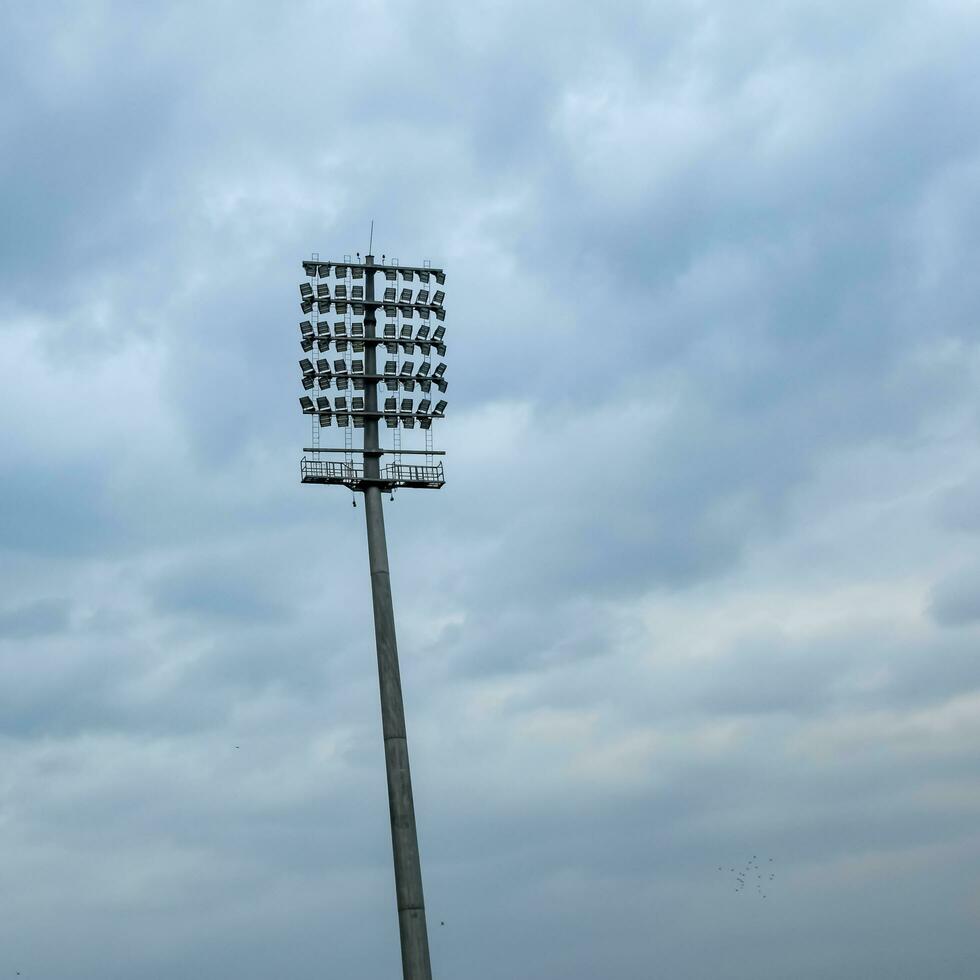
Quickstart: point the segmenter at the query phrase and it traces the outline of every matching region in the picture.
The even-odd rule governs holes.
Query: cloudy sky
[[[980,275],[980,8],[968,0],[750,3],[680,0],[639,3],[86,3],[4,4],[0,17],[0,322],[3,374],[0,390],[0,974],[66,980],[389,978],[400,972],[362,510],[344,490],[299,485],[299,458],[311,435],[297,405],[300,260],[364,251],[373,218],[376,252],[447,268],[450,415],[435,436],[448,453],[445,490],[400,493],[386,513],[436,980],[975,978],[980,949]],[[776,877],[738,892],[737,874],[754,854]]]

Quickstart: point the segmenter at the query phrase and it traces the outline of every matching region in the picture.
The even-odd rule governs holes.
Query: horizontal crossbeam
[[[339,266],[345,268],[370,270],[375,272],[389,270],[414,272],[412,273],[444,274],[444,269],[435,267],[422,267],[373,263],[369,265],[361,262],[327,260],[322,258],[313,260],[303,260],[304,272],[307,266],[316,265],[326,265],[332,268]]]
[[[339,448],[307,447],[302,451],[313,453],[348,453],[373,456],[410,454],[411,455],[435,455],[442,456],[446,455],[446,451],[401,449],[395,450],[367,450],[351,448]]]

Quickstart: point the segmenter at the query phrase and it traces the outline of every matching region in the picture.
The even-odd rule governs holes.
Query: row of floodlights
[[[399,385],[407,390],[413,390],[416,382],[424,391],[428,391],[433,383],[442,392],[446,391],[447,383],[444,377],[447,364],[439,363],[432,371],[430,361],[421,362],[416,372],[413,361],[405,361],[400,368],[395,360],[386,361],[383,375],[365,375],[363,360],[356,359],[348,366],[344,359],[334,360],[333,371],[326,358],[318,359],[315,369],[310,359],[304,358],[299,363],[301,368],[303,385],[306,390],[311,390],[316,385],[323,390],[333,382],[345,388],[349,379],[360,390],[366,380],[384,381],[388,390],[396,390]]]
[[[378,415],[397,413],[412,415],[419,417],[430,415],[435,418],[443,418],[448,402],[440,399],[433,409],[430,398],[422,399],[415,408],[412,398],[403,398],[399,407],[397,397],[389,397],[384,400],[384,412],[368,413]],[[315,407],[311,398],[303,395],[302,400],[304,413],[327,412],[344,413],[348,411],[348,400],[346,396],[336,396],[331,410],[330,399],[324,396],[317,397]],[[365,414],[365,401],[363,397],[352,397],[350,401],[350,412]]]
[[[427,320],[433,313],[440,322],[445,319],[446,311],[440,300],[436,302],[436,296],[440,296],[441,290],[428,302],[398,300],[389,302],[375,301],[369,304],[361,298],[331,297],[327,295],[314,297],[311,292],[304,292],[304,286],[309,290],[308,283],[301,285],[301,308],[305,314],[310,314],[316,306],[318,313],[329,313],[332,307],[338,314],[346,314],[349,305],[354,315],[363,315],[369,305],[383,308],[387,316],[394,317],[398,314],[405,318],[412,318],[417,311],[420,317]],[[420,289],[419,295],[428,292]],[[407,289],[402,292],[411,294]]]
[[[350,384],[354,390],[365,390],[365,381],[364,376],[352,375],[321,375],[317,376],[304,376],[303,385],[306,390],[312,390],[317,384],[321,390],[326,390],[332,385],[338,390],[346,390]],[[433,385],[443,394],[447,389],[447,384],[444,380],[420,379],[413,377],[406,377],[398,376],[385,379],[385,387],[390,391],[396,391],[400,388],[409,392],[413,392],[417,384],[421,391],[426,393],[430,392]]]
[[[393,376],[397,374],[404,376],[415,376],[421,378],[428,376],[431,368],[431,362],[426,361],[421,362],[416,375],[413,361],[407,361],[403,362],[399,371],[397,361],[392,359],[385,362],[383,377]],[[349,370],[345,359],[338,359],[334,361],[334,372],[338,374],[364,374],[364,361],[359,359],[352,360]],[[304,358],[298,362],[304,375],[313,375],[314,367],[310,359]],[[316,372],[320,374],[330,374],[327,358],[322,358],[317,361]],[[440,362],[431,373],[432,380],[442,378],[446,369],[445,362]]]
[[[363,279],[365,266],[357,264],[334,264],[315,261],[303,261],[304,272],[311,278],[324,278],[329,277],[332,267],[336,279],[346,279],[349,271],[353,279]],[[400,276],[404,282],[413,282],[416,275],[422,283],[428,283],[431,275],[439,285],[444,285],[446,277],[442,270],[436,270],[373,266],[374,271],[384,271],[387,281],[396,281],[396,276]]]
[[[300,323],[301,344],[305,352],[311,351],[315,340],[321,353],[329,349],[332,339],[338,351],[343,352],[347,350],[349,340],[355,351],[363,351],[365,344],[365,329],[363,321],[353,321],[349,330],[346,321],[334,322],[332,333],[329,323],[325,321],[314,325],[308,320]],[[440,325],[430,334],[429,324],[422,324],[413,336],[411,324],[403,324],[399,335],[396,323],[385,323],[383,337],[378,340],[384,343],[387,353],[396,353],[399,348],[408,353],[413,353],[416,343],[427,357],[433,345],[441,357],[446,355],[444,339],[446,327]]]
[[[315,295],[312,286],[306,282],[299,285],[302,300],[317,301],[334,299],[336,301],[364,301],[364,287],[360,285],[352,286],[349,297],[346,284],[336,284],[332,297],[327,283],[317,283]],[[382,303],[388,303],[429,306],[442,306],[445,299],[445,292],[437,289],[430,299],[430,289],[420,288],[414,298],[412,290],[404,287],[399,294],[395,287],[385,288]]]
[[[364,407],[364,398],[352,397],[349,411],[346,397],[336,397],[331,407],[329,399],[323,396],[316,398],[316,405],[311,398],[304,396],[300,400],[304,414],[317,415],[321,427],[329,426],[334,419],[339,427],[347,427],[351,420],[355,428],[363,428],[366,418],[383,418],[389,428],[395,428],[400,424],[406,428],[413,428],[416,422],[424,429],[430,428],[433,420],[443,418],[448,403],[441,399],[430,412],[431,401],[424,398],[415,409],[411,399],[403,399],[399,410],[396,398],[386,398],[383,412],[367,412]]]

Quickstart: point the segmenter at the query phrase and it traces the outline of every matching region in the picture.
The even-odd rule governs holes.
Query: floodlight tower
[[[431,408],[431,387],[446,392],[445,363],[431,364],[432,351],[445,357],[443,290],[430,291],[430,278],[442,287],[446,279],[442,269],[399,265],[396,259],[376,266],[373,255],[327,262],[316,256],[302,264],[308,280],[300,284],[301,310],[311,318],[300,323],[302,349],[324,355],[333,345],[340,358],[303,358],[300,362],[304,389],[321,391],[314,404],[311,394],[299,397],[303,412],[312,416],[312,445],[300,462],[303,483],[338,485],[363,494],[372,592],[397,903],[404,980],[431,980],[431,973],[418,844],[395,631],[381,493],[403,488],[440,489],[444,484],[443,466],[433,458],[445,454],[432,448],[432,421],[443,417],[448,403],[442,398]],[[344,430],[345,446],[326,448],[319,446],[320,429],[334,422]],[[416,425],[425,433],[425,449],[402,449],[400,432]],[[378,439],[381,418],[392,432],[393,449],[383,450]],[[376,299],[374,277],[381,271],[387,283],[382,300]],[[397,282],[412,283],[417,277],[421,285],[416,295],[406,285],[396,298]],[[426,456],[424,465],[403,464],[404,454]],[[378,348],[383,345],[388,353],[382,372],[378,370]],[[353,429],[363,429],[363,447],[354,447]],[[383,335],[378,336],[377,311],[385,312]],[[422,357],[418,367],[404,355],[413,355],[417,346]],[[382,382],[388,394],[381,410],[378,394]],[[332,385],[338,393],[332,407],[326,393]],[[393,462],[381,468],[381,456],[393,454]],[[335,281],[332,294],[328,280],[332,269]],[[353,392],[349,409],[346,393],[350,384]],[[416,405],[413,394],[417,387],[421,397]],[[362,456],[362,466],[353,463],[356,455]],[[430,335],[430,320],[439,321]],[[329,458],[331,454],[343,454],[343,460]],[[421,318],[416,331],[414,316]]]

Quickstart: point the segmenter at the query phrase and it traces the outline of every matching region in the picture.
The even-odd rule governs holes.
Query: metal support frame
[[[349,384],[353,393],[362,384],[365,404],[355,412],[353,403],[342,413],[346,418],[343,447],[320,447],[319,419],[332,414],[302,407],[312,415],[313,443],[301,461],[301,482],[338,485],[363,494],[372,594],[396,894],[404,980],[432,980],[420,862],[394,620],[382,500],[382,493],[402,488],[438,489],[444,485],[443,465],[433,457],[446,455],[433,449],[431,428],[425,428],[425,449],[413,450],[401,448],[401,428],[422,417],[413,412],[380,412],[378,387],[391,381],[389,375],[378,372],[378,348],[389,342],[378,336],[377,313],[380,308],[401,327],[407,311],[442,321],[446,314],[441,302],[427,303],[378,302],[375,295],[375,275],[387,269],[434,276],[440,286],[445,280],[444,271],[428,266],[376,265],[372,254],[352,263],[347,254],[342,262],[322,262],[316,252],[303,266],[313,280],[329,275],[331,269],[342,267],[346,298],[318,299],[307,308],[308,290],[300,289],[304,313],[312,315],[319,352],[324,353],[332,342],[345,341],[344,370],[334,373],[338,391]],[[352,372],[353,333],[352,320],[355,311],[363,316],[364,332],[355,340],[363,345],[363,371]],[[333,308],[344,319],[345,335],[330,337],[329,324],[321,337],[320,322]],[[403,358],[413,340],[401,340],[397,329],[397,386],[410,390],[400,374]],[[395,419],[392,448],[380,449],[378,427]],[[422,349],[427,363],[433,350],[443,357],[446,343],[441,339]],[[434,384],[444,393],[447,382],[441,377],[412,378],[411,382]],[[352,446],[354,424],[363,429],[363,449]],[[364,296],[353,299],[353,279],[364,280]],[[424,466],[402,461],[402,454],[425,456]],[[315,377],[322,390],[330,372],[318,372]],[[381,456],[395,456],[393,461],[382,467]],[[441,419],[443,414],[425,413],[429,421]],[[333,453],[343,457],[331,459],[321,455]]]
[[[364,457],[364,500],[374,618],[397,905],[404,980],[432,980],[417,834],[397,648],[382,502],[378,428],[378,381],[374,379],[377,369],[377,344],[365,345],[365,375],[373,378],[365,382]],[[374,295],[375,257],[368,255],[365,262],[365,337],[374,340],[376,333]]]

